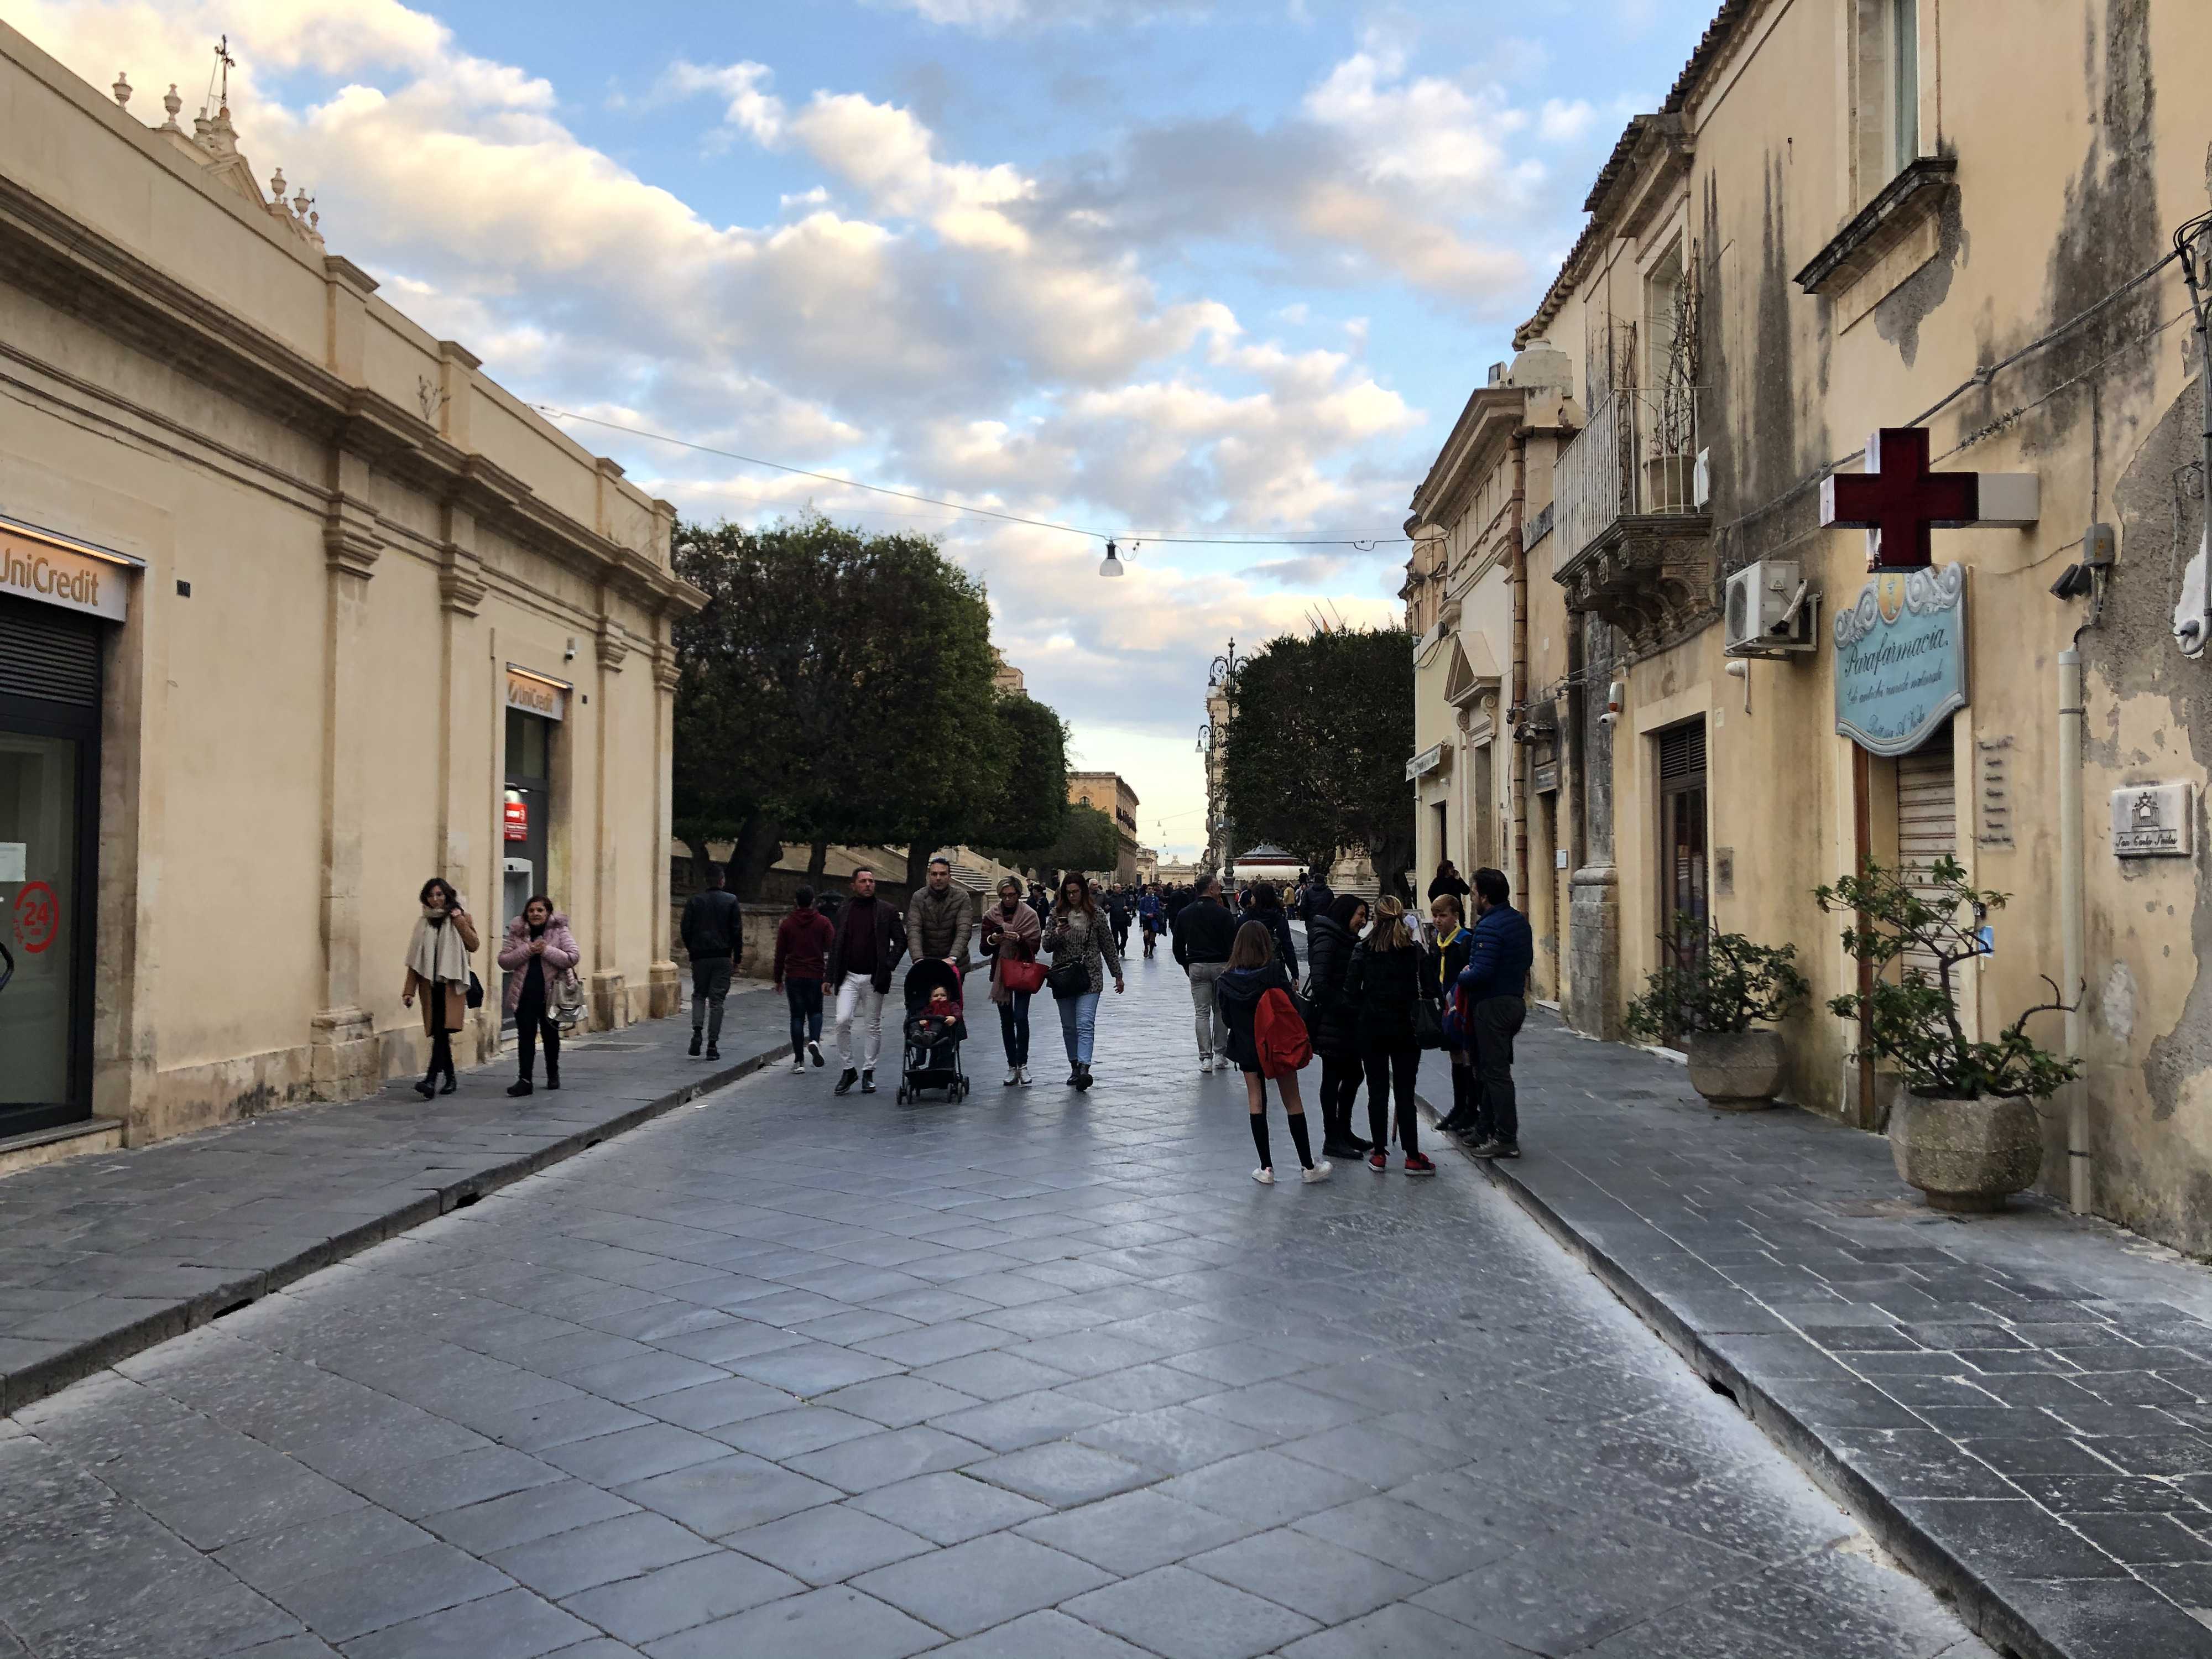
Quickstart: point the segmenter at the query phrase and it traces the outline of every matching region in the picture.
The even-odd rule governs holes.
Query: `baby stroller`
[[[944,1089],[948,1101],[957,1101],[968,1093],[969,1086],[961,1064],[960,1049],[966,1033],[961,1010],[963,977],[957,969],[940,958],[919,961],[908,972],[904,982],[904,1055],[899,1103],[918,1099],[925,1089]],[[928,1013],[933,991],[943,990],[952,1008],[951,1018],[940,1020]]]

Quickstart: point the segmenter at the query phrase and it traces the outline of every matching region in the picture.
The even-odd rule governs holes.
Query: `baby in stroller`
[[[924,1089],[944,1088],[949,1099],[958,1100],[969,1089],[961,1061],[960,1047],[966,1035],[961,995],[963,985],[957,970],[940,959],[918,961],[907,975],[903,990],[907,1012],[902,1085],[897,1097],[901,1103],[917,1098]]]

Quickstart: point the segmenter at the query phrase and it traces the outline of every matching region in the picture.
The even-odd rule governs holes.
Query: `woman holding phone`
[[[1051,981],[1072,1070],[1066,1085],[1082,1092],[1092,1085],[1091,1071],[1097,1006],[1102,997],[1106,970],[1110,968],[1117,995],[1126,990],[1121,964],[1107,917],[1096,902],[1086,878],[1078,870],[1063,874],[1045,947],[1054,959]]]
[[[455,889],[443,878],[434,877],[423,884],[417,897],[421,908],[408,949],[402,1004],[411,1007],[421,994],[425,1032],[430,1040],[429,1066],[423,1079],[413,1086],[424,1098],[455,1092],[457,1083],[450,1035],[465,1027],[470,977],[469,956],[479,947],[478,934]]]

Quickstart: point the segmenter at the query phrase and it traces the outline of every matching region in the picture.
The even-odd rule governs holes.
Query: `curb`
[[[486,1194],[585,1152],[791,1055],[791,1045],[786,1042],[700,1077],[671,1091],[520,1157],[494,1164],[259,1270],[170,1304],[129,1324],[101,1334],[19,1370],[0,1374],[0,1416],[5,1416],[125,1359],[251,1304],[264,1296],[459,1207],[473,1204]]]
[[[1841,1462],[1814,1427],[1802,1420],[1707,1341],[1705,1336],[1637,1279],[1632,1269],[1589,1239],[1498,1160],[1477,1158],[1440,1127],[1443,1114],[1418,1091],[1415,1098],[1442,1143],[1451,1147],[1513,1200],[1554,1240],[1685,1359],[1708,1386],[1729,1398],[1829,1496],[1860,1522],[1883,1548],[1954,1607],[1971,1631],[2008,1659],[2073,1659],[2072,1652],[2037,1628],[1990,1581],[1906,1514],[1866,1477]]]

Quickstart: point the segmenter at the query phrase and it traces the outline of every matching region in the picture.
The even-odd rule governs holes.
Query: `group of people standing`
[[[1454,1105],[1443,1127],[1485,1158],[1518,1157],[1517,1107],[1511,1075],[1513,1039],[1524,1020],[1526,981],[1533,962],[1533,936],[1502,872],[1482,869],[1469,887],[1477,915],[1469,928],[1460,892],[1433,889],[1426,937],[1412,926],[1401,900],[1331,895],[1323,908],[1308,915],[1308,964],[1302,991],[1297,953],[1279,893],[1265,883],[1256,886],[1246,920],[1231,915],[1216,878],[1204,878],[1174,922],[1174,955],[1189,980],[1201,1073],[1236,1067],[1243,1073],[1261,1182],[1273,1182],[1265,1112],[1265,1083],[1277,1083],[1306,1182],[1326,1179],[1333,1166],[1313,1158],[1295,1067],[1269,1066],[1260,1051],[1261,1010],[1269,990],[1282,991],[1306,1027],[1312,1052],[1320,1058],[1324,1158],[1363,1158],[1377,1174],[1386,1170],[1392,1116],[1407,1176],[1433,1175],[1435,1164],[1420,1151],[1415,1087],[1423,1048],[1443,1048],[1450,1054]],[[1367,1085],[1367,1137],[1355,1133],[1352,1120],[1362,1081]]]

